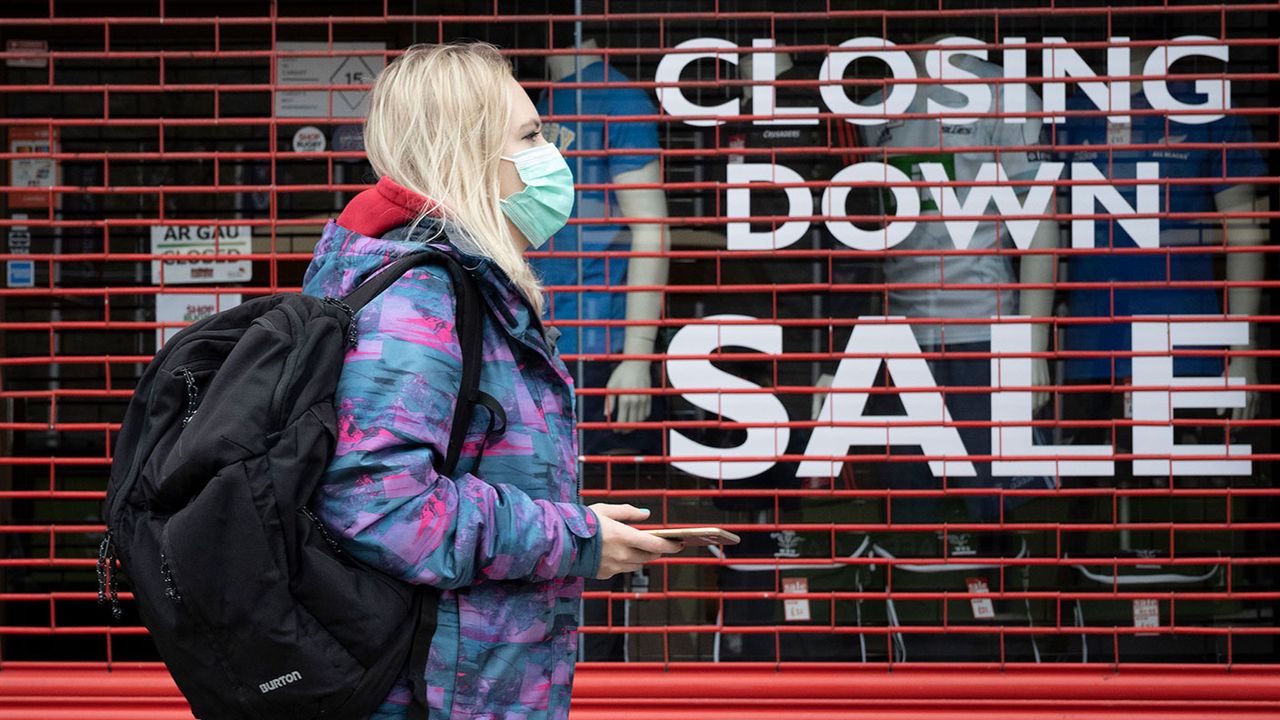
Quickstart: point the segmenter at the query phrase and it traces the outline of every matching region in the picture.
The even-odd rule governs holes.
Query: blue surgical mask
[[[552,235],[565,226],[574,205],[574,184],[572,172],[555,145],[547,143],[501,158],[513,162],[525,188],[500,200],[500,205],[504,213],[525,236],[533,249],[541,248]]]

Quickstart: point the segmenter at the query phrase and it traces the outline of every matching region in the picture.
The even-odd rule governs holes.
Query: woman
[[[507,416],[505,433],[485,438],[486,410],[478,410],[454,477],[439,476],[432,466],[446,448],[461,371],[461,352],[454,324],[453,288],[445,269],[430,265],[408,272],[357,316],[358,343],[348,352],[336,397],[339,431],[336,451],[313,505],[321,519],[346,550],[372,565],[409,582],[429,584],[443,590],[426,673],[430,717],[565,718],[568,714],[583,577],[608,578],[682,547],[622,524],[645,519],[647,512],[628,505],[581,505],[576,479],[577,455],[572,383],[539,319],[543,302],[540,285],[521,254],[527,246],[539,246],[565,223],[573,202],[572,176],[559,152],[542,138],[535,108],[494,46],[478,44],[411,47],[381,73],[372,91],[364,136],[368,158],[380,179],[326,226],[304,281],[305,294],[341,296],[402,255],[430,245],[461,260],[476,276],[486,308],[480,390],[500,402]],[[373,717],[403,717],[411,697],[406,674]]]

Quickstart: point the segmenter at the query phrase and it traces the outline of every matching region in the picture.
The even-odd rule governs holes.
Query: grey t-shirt
[[[943,288],[889,290],[887,313],[911,318],[966,319],[1018,314],[1017,292],[1010,289],[951,290],[946,285],[1011,283],[1015,280],[1010,256],[957,254],[930,190],[920,186],[920,216],[937,216],[938,220],[922,219],[895,250],[937,251],[918,255],[895,255],[885,258],[884,273],[886,283],[943,283]],[[882,160],[900,169],[914,181],[924,180],[918,164],[931,162],[943,164],[952,180],[973,181],[984,162],[1000,162],[1010,180],[1034,179],[1039,162],[1023,148],[1038,142],[1042,123],[1040,117],[1009,124],[999,117],[982,117],[967,125],[946,125],[936,118],[891,120],[883,125],[861,127],[866,146],[887,148],[930,148],[905,154],[886,153]],[[917,324],[912,326],[921,345],[938,346],[945,339],[947,343],[987,342],[990,338],[989,326],[969,324]],[[927,113],[929,99],[956,108],[964,106],[965,97],[938,84],[921,84],[907,113]],[[1001,78],[1001,67],[969,56],[953,56],[953,64],[979,77]],[[970,249],[998,248],[1008,232],[997,238],[996,222],[981,222],[969,244]],[[999,85],[991,85],[992,106],[981,112],[995,112],[1001,102]],[[1028,89],[1027,111],[1039,112],[1041,99]],[[966,149],[968,147],[1009,147],[1009,151],[999,151]],[[957,187],[955,192],[963,202],[970,188]],[[868,104],[881,102],[881,92],[867,99]],[[894,211],[889,195],[883,209],[887,213]],[[994,214],[994,202],[985,211]]]

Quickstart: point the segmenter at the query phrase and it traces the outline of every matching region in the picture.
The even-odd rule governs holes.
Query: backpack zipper
[[[106,604],[109,596],[112,617],[115,621],[122,619],[123,613],[118,601],[118,577],[119,567],[112,539],[112,532],[109,528],[105,533],[99,547],[97,567],[98,589],[98,605]]]
[[[166,522],[161,532],[159,546],[160,572],[165,588],[165,596],[176,603],[182,603],[182,596],[173,577],[172,569],[166,556],[165,549],[168,544],[168,538],[170,523]]]
[[[175,584],[172,575],[172,571],[168,563],[167,557],[162,551],[159,556],[160,558],[160,570],[163,581],[165,585],[165,594],[171,600],[177,603],[181,603],[182,597]]]
[[[105,509],[104,520],[108,526],[100,543],[97,567],[99,586],[98,602],[103,605],[109,598],[113,619],[120,620],[123,614],[118,597],[118,575],[122,570],[113,540],[113,533],[110,528],[111,520],[131,493],[141,474],[136,455],[125,477]],[[144,418],[149,418],[155,400],[158,383],[153,375],[146,402]],[[190,366],[198,370],[221,365],[218,361],[195,362]],[[155,376],[165,373],[173,374],[176,370],[165,370],[163,362],[161,367],[156,369]],[[166,348],[159,351],[156,356],[171,350]],[[180,370],[188,370],[188,366],[180,366]]]
[[[197,411],[198,397],[198,389],[193,374],[185,365],[177,369],[182,375],[186,383],[187,397],[187,410],[181,421],[181,426],[185,427],[195,415]]]
[[[322,537],[335,553],[339,555],[343,553],[341,548],[333,537],[329,533],[323,524],[308,506],[303,505],[298,511],[309,519],[318,530]]]

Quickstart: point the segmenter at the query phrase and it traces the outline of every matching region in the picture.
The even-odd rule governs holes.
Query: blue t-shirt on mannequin
[[[553,257],[531,258],[531,264],[551,292],[546,314],[552,320],[625,320],[626,292],[554,291],[554,286],[607,286],[620,289],[627,284],[627,257],[555,257],[554,253],[572,252],[625,251],[630,248],[630,229],[620,224],[569,224],[551,238],[544,250],[553,252]],[[557,87],[541,95],[536,106],[540,116],[590,115],[629,116],[658,114],[653,103],[643,89],[625,86],[631,78],[598,60],[559,80],[565,83],[619,83],[619,87],[591,88]],[[544,124],[544,136],[562,151],[606,151],[654,150],[658,149],[657,124],[650,121],[583,121],[554,119]],[[602,184],[614,182],[617,175],[640,168],[657,160],[657,153],[636,154],[599,154],[566,157],[578,184]],[[625,337],[625,327],[590,326],[560,326],[561,334],[557,344],[561,353],[621,353]],[[614,192],[588,188],[578,193],[572,217],[586,219],[622,217]]]
[[[1099,146],[1066,153],[1066,162],[1091,162],[1109,179],[1134,179],[1138,162],[1159,162],[1161,178],[1199,179],[1198,183],[1161,185],[1159,211],[1182,213],[1216,213],[1214,195],[1234,185],[1217,178],[1265,176],[1266,166],[1256,150],[1238,145],[1254,141],[1246,118],[1232,114],[1206,124],[1184,124],[1173,121],[1163,114],[1134,114],[1127,144],[1168,145],[1160,148],[1110,150],[1108,146],[1108,121],[1105,115],[1069,116],[1058,132],[1059,144]],[[1152,249],[1144,253],[1073,255],[1067,259],[1068,280],[1073,283],[1212,281],[1215,277],[1215,253],[1169,253]],[[1221,289],[1210,288],[1164,287],[1122,288],[1108,289],[1072,289],[1068,295],[1068,312],[1071,317],[1118,317],[1144,315],[1192,315],[1221,313]],[[1127,351],[1131,349],[1130,326],[1125,324],[1073,324],[1066,329],[1065,345],[1070,351]],[[1160,218],[1160,248],[1216,245],[1222,242],[1218,220]],[[1066,379],[1080,381],[1106,380],[1112,377],[1111,357],[1069,358],[1065,364]],[[1132,248],[1137,246],[1118,222],[1095,221],[1095,248]],[[1215,357],[1175,357],[1175,375],[1213,376],[1223,373],[1222,361]],[[1170,83],[1170,92],[1182,102],[1193,103],[1200,99],[1188,82]],[[1096,110],[1094,104],[1080,91],[1067,100],[1067,110]],[[1115,381],[1121,381],[1132,375],[1129,357],[1115,357]],[[1135,185],[1116,185],[1121,196],[1135,208]],[[1132,96],[1133,109],[1151,109],[1143,93]],[[1185,147],[1192,144],[1213,144],[1219,147],[1201,148]]]

